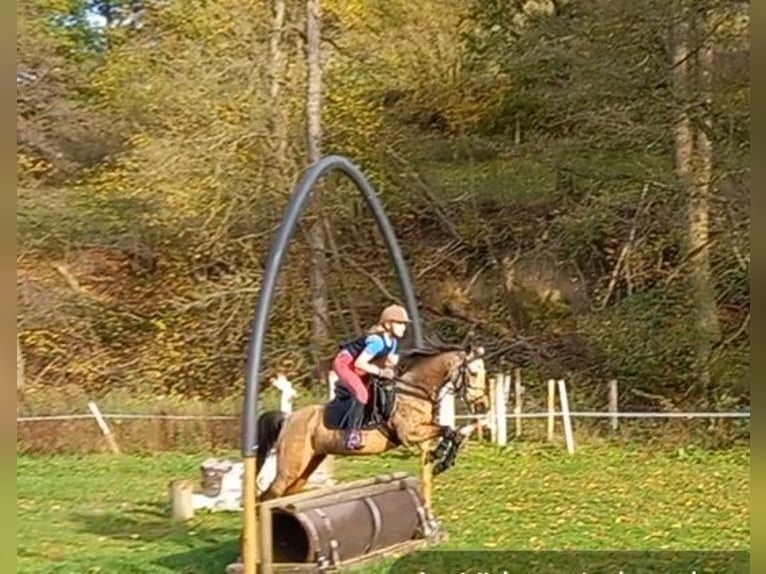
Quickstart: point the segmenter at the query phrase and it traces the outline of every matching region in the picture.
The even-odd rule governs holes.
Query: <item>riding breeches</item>
[[[370,397],[368,386],[357,373],[354,368],[354,357],[346,351],[341,351],[335,358],[333,362],[333,368],[339,379],[338,383],[347,388],[362,405],[366,405]]]

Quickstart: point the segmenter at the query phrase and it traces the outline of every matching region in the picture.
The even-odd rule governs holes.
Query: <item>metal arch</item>
[[[375,218],[395,267],[407,310],[412,320],[413,343],[418,347],[423,347],[422,327],[412,285],[406,265],[391,225],[374,190],[357,166],[343,156],[333,155],[322,158],[312,165],[295,188],[285,214],[270,247],[255,314],[253,320],[247,358],[243,429],[242,434],[242,455],[246,458],[256,456],[257,444],[258,397],[260,384],[259,377],[263,355],[263,346],[269,318],[269,313],[277,278],[290,240],[302,212],[318,179],[329,170],[338,169],[345,173],[356,185],[363,195]]]

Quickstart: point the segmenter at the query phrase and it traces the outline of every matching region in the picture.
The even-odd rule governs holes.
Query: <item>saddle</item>
[[[365,407],[361,430],[369,430],[380,429],[386,425],[392,413],[395,401],[395,393],[393,381],[370,376],[370,399]],[[325,405],[324,416],[324,426],[329,429],[338,430],[343,430],[345,417],[352,403],[353,396],[344,386],[336,385],[334,398]]]

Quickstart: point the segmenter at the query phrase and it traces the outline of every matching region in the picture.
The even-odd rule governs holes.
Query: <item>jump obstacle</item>
[[[406,473],[393,473],[288,496],[262,503],[259,508],[259,521],[262,532],[259,564],[261,572],[319,572],[352,565],[356,566],[389,555],[410,552],[442,538],[443,534],[436,528],[420,492],[420,482]]]
[[[439,538],[430,507],[432,464],[423,458],[420,482],[407,474],[379,477],[297,494],[258,504],[256,481],[257,423],[260,413],[258,402],[263,349],[276,282],[293,232],[316,183],[325,173],[335,169],[346,174],[362,194],[375,219],[395,268],[404,303],[412,321],[411,328],[412,342],[417,347],[423,347],[422,325],[408,271],[391,225],[375,191],[356,165],[343,156],[332,155],[322,158],[309,167],[293,192],[284,216],[270,247],[252,326],[247,358],[242,437],[242,455],[244,463],[242,562],[230,565],[226,572],[270,574],[279,571],[318,571],[359,562],[391,552],[407,552]]]

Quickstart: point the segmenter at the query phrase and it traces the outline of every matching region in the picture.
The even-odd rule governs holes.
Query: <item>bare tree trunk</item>
[[[695,7],[685,0],[680,0],[680,9],[675,39],[674,64],[674,85],[679,101],[679,112],[675,128],[675,158],[677,175],[688,201],[687,238],[687,250],[690,255],[690,285],[694,306],[695,351],[696,372],[701,390],[709,399],[712,388],[710,361],[713,345],[720,335],[710,257],[710,240],[709,227],[712,165],[712,146],[708,133],[712,123],[709,110],[710,98],[710,71],[712,51],[707,42],[695,51],[695,39],[704,38],[704,18],[697,19]],[[694,125],[691,113],[692,103],[701,98],[705,103],[699,123]]]
[[[710,361],[713,345],[720,339],[720,330],[710,256],[710,215],[712,192],[713,151],[710,136],[712,129],[711,107],[712,103],[711,85],[712,59],[712,47],[708,38],[705,12],[697,11],[697,38],[704,42],[697,52],[697,90],[702,103],[701,112],[696,131],[695,176],[695,184],[689,204],[689,249],[694,255],[691,261],[691,287],[695,303],[695,323],[699,339],[697,347],[697,358],[701,384],[711,399],[713,391],[710,370]]]
[[[320,0],[307,0],[306,40],[307,44],[307,96],[306,103],[307,125],[307,143],[308,159],[311,164],[321,159],[322,129],[321,116],[322,92]],[[311,256],[311,270],[310,275],[313,317],[312,340],[315,347],[319,347],[328,335],[328,298],[326,248],[322,208],[322,190],[319,186],[315,191],[314,204],[317,215],[316,221],[312,223],[309,233]]]
[[[288,135],[286,114],[282,99],[282,87],[284,82],[286,58],[283,42],[286,6],[285,0],[273,0],[273,13],[272,28],[270,40],[271,71],[271,86],[270,93],[272,108],[272,120],[271,133],[274,144],[275,161],[283,170],[287,163]]]

